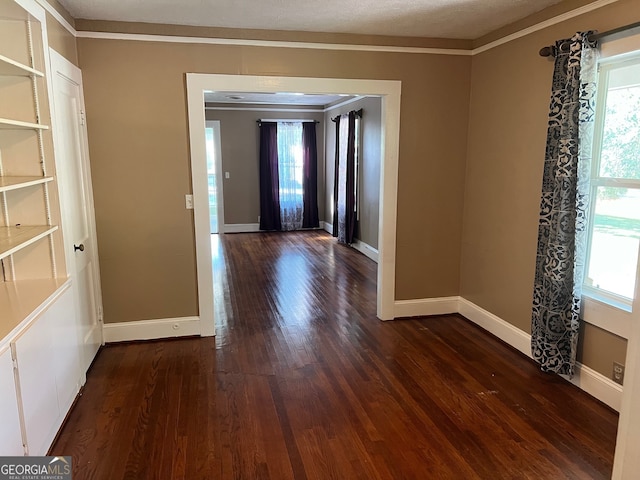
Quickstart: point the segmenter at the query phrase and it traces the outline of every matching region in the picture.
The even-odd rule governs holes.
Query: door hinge
[[[99,322],[103,322],[103,307],[101,306],[98,307],[98,313],[97,311],[98,316],[98,320]]]
[[[82,109],[79,113],[80,125],[83,126],[86,124],[85,112]]]

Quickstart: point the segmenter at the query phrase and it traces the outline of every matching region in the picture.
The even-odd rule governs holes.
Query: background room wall
[[[261,106],[270,110],[259,110],[259,106],[252,110],[206,110],[206,120],[220,120],[222,160],[222,172],[229,172],[231,178],[223,180],[225,224],[257,224],[260,211],[259,192],[259,128],[255,120],[262,118],[269,119],[311,119],[319,122],[316,126],[318,153],[318,196],[319,218],[323,218],[324,210],[324,114],[321,107],[314,107],[317,112],[309,112],[309,107],[298,112],[282,111],[283,105]],[[296,108],[287,106],[287,111]],[[243,105],[242,108],[251,108]]]
[[[461,266],[461,296],[526,332],[530,332],[531,311],[540,198],[553,60],[538,56],[539,48],[552,44],[558,39],[571,37],[576,31],[595,29],[605,31],[640,20],[637,0],[621,0],[615,3],[502,45],[472,57],[472,79]],[[613,361],[625,363],[626,340],[586,323],[582,327],[578,360],[610,378]]]
[[[335,124],[330,120],[339,115],[347,113],[352,110],[363,109],[363,116],[361,121],[362,141],[361,145],[362,149],[358,175],[359,181],[359,217],[357,239],[376,249],[378,248],[379,202],[380,184],[380,169],[382,156],[381,147],[381,97],[368,97],[337,108],[329,108],[325,115],[326,135],[326,166],[325,187],[326,193],[324,211],[325,211],[324,222],[333,223],[332,212],[332,195],[334,187],[335,163]]]
[[[185,72],[341,78],[363,78],[402,81],[396,274],[396,299],[456,296],[459,290],[459,263],[471,58],[467,56],[220,45],[170,43],[78,38],[78,51],[84,78],[101,267],[105,323],[198,315],[192,211],[184,209],[184,195],[191,191],[185,88]]]

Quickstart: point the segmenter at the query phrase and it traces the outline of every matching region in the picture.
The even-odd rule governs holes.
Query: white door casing
[[[102,334],[102,302],[100,290],[94,206],[91,182],[81,71],[54,50],[50,49],[53,115],[52,117],[57,176],[59,185],[63,233],[68,274],[72,277],[81,349],[81,363],[83,382],[87,370],[103,341]]]
[[[187,73],[186,78],[192,181],[194,200],[194,214],[199,313],[202,336],[215,335],[213,312],[213,282],[211,245],[209,232],[207,175],[206,168],[204,91],[239,91],[269,93],[282,92],[298,92],[328,94],[370,95],[382,97],[382,116],[381,147],[382,155],[380,190],[380,212],[378,238],[379,258],[377,280],[377,316],[382,320],[394,319],[396,250],[396,232],[401,86],[401,81],[376,80],[262,76]]]

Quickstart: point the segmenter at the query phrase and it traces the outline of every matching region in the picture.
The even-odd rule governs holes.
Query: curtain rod
[[[260,119],[256,120],[257,123],[266,122],[299,122],[306,123],[311,122],[316,123],[320,123],[319,121],[311,119]]]
[[[354,111],[356,115],[357,116],[361,118],[362,118],[363,113],[363,109],[362,108],[358,110],[356,110]],[[340,116],[340,115],[337,116],[331,119],[332,122],[336,122]]]
[[[607,39],[609,40],[613,37],[622,36],[630,34],[633,30],[640,29],[640,21],[635,23],[613,29],[602,33],[598,33],[589,35],[588,39],[590,42],[594,42]],[[557,49],[555,45],[542,47],[539,52],[539,55],[543,57],[548,57],[550,56],[555,57],[557,54]]]

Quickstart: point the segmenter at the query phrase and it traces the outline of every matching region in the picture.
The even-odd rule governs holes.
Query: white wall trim
[[[306,108],[302,109],[284,108],[268,107],[260,108],[259,106],[253,107],[221,107],[205,106],[205,110],[211,111],[215,110],[224,111],[255,111],[278,112],[301,113],[323,113],[326,111],[322,108],[314,109]]]
[[[348,99],[340,103],[333,105],[328,106],[322,110],[326,113],[331,111],[359,101],[367,97],[365,96],[356,96],[356,97]]]
[[[378,250],[366,243],[356,239],[352,247],[360,252],[372,260],[378,263],[379,259],[379,254]],[[326,222],[321,222],[320,228],[329,233],[333,235],[333,224]]]
[[[574,376],[571,380],[566,376],[562,375],[563,378],[620,413],[621,406],[623,387],[612,380],[599,373],[587,366],[577,362]]]
[[[402,300],[396,300],[394,306],[394,318],[402,318],[422,316],[439,315],[458,313],[458,304],[459,297],[453,296],[451,297],[446,297],[422,299]]]
[[[379,257],[378,250],[371,246],[366,243],[356,239],[352,246],[352,247],[372,260],[377,263]]]
[[[459,313],[466,318],[531,358],[532,357],[530,348],[531,335],[510,324],[499,317],[463,298],[459,298]],[[571,380],[566,376],[561,376],[565,379],[617,411],[620,411],[622,396],[622,387],[598,372],[577,362],[574,376]]]
[[[178,318],[168,318],[104,324],[103,329],[103,334],[105,343],[166,338],[186,336],[198,336],[201,334],[200,321],[200,317],[182,317]]]
[[[536,32],[557,24],[571,19],[598,9],[610,4],[617,2],[619,0],[599,0],[592,3],[564,13],[504,37],[472,50],[471,54],[476,55]]]
[[[49,4],[47,0],[36,0],[39,4],[61,24],[69,33],[75,37],[77,37],[77,31],[54,7]]]
[[[531,357],[531,338],[529,334],[514,326],[488,311],[461,297],[460,297],[458,313],[518,350],[529,357]]]
[[[76,37],[81,38],[153,42],[222,45],[257,47],[284,48],[327,50],[339,50],[393,53],[404,53],[423,54],[468,56],[472,54],[472,50],[419,47],[347,44],[340,44],[309,42],[279,41],[201,37],[191,37],[149,34],[137,34],[106,32],[78,31]]]
[[[206,177],[204,94],[206,90],[227,91],[246,91],[264,93],[283,91],[293,91],[309,93],[363,95],[378,96],[382,97],[382,133],[380,139],[383,154],[381,166],[379,236],[378,252],[379,256],[377,276],[377,301],[376,310],[378,318],[388,320],[393,318],[395,293],[397,193],[398,173],[401,90],[401,82],[385,80],[235,75],[186,73],[190,155],[194,201],[194,213],[199,309],[204,334],[205,327],[213,335],[213,280],[211,262],[208,192]]]
[[[250,224],[224,224],[224,233],[241,233],[260,232],[259,223],[254,223]]]
[[[174,43],[192,43],[226,45],[258,46],[269,47],[318,49],[329,50],[364,51],[372,52],[405,53],[466,56],[471,56],[479,54],[557,24],[601,8],[619,0],[598,0],[592,3],[561,14],[489,43],[471,50],[465,49],[456,49],[376,45],[340,44],[334,44],[310,42],[271,41],[259,40],[198,37],[185,37],[165,35],[130,34],[110,32],[77,31],[62,15],[45,0],[35,0],[40,4],[66,29],[75,37],[80,38],[144,41]]]

